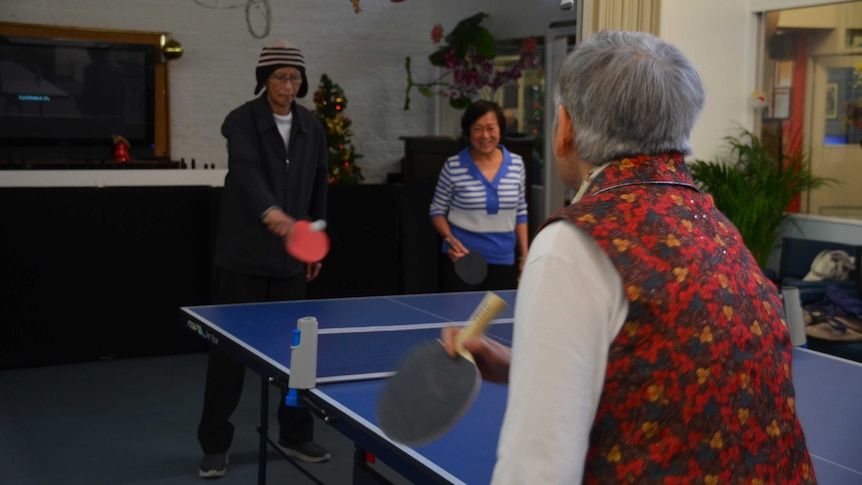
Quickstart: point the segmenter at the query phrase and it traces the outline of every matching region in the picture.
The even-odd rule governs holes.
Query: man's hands
[[[322,262],[318,262],[314,263],[306,263],[306,281],[311,281],[315,279],[319,274],[322,268]]]
[[[263,222],[271,232],[288,240],[292,237],[292,231],[295,220],[277,207],[272,207],[264,213]]]
[[[278,236],[284,238],[285,244],[289,245],[293,236],[293,231],[295,220],[277,207],[273,207],[264,214],[263,222],[269,230]],[[322,268],[322,262],[316,262],[314,263],[306,263],[306,281],[312,281],[318,276]]]
[[[484,335],[468,338],[463,342],[464,348],[472,354],[484,380],[497,383],[507,383],[511,358],[511,349]],[[442,330],[441,337],[447,352],[453,358],[456,354],[455,338],[457,334],[464,329],[456,327],[447,327]]]

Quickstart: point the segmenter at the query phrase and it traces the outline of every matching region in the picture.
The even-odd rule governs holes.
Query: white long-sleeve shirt
[[[573,484],[582,481],[589,436],[603,387],[610,345],[625,321],[628,305],[621,278],[608,257],[585,232],[561,220],[544,228],[534,239],[523,271],[516,300],[514,333],[507,408],[498,446],[498,456],[492,483],[496,485],[521,484]]]

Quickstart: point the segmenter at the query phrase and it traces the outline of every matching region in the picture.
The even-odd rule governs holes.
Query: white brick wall
[[[359,162],[368,183],[384,182],[387,173],[399,171],[404,144],[397,137],[433,134],[433,102],[415,95],[409,112],[402,109],[406,77],[403,66],[405,56],[423,57],[432,51],[429,33],[433,23],[431,1],[415,0],[396,3],[380,0],[361,1],[362,13],[355,14],[349,0],[270,0],[271,22],[269,36],[258,40],[249,32],[245,17],[245,0],[155,0],[4,0],[0,3],[0,20],[15,22],[93,28],[168,32],[183,44],[184,52],[182,58],[170,64],[171,145],[173,158],[195,159],[198,165],[213,163],[220,168],[226,168],[225,145],[219,131],[222,120],[231,109],[252,98],[255,85],[254,71],[260,47],[272,38],[283,37],[299,45],[305,56],[309,81],[309,95],[300,103],[312,108],[311,96],[324,73],[344,89],[349,102],[346,113],[352,119],[353,137],[357,152],[364,156]],[[427,79],[432,73],[427,63],[415,62],[414,73]],[[260,15],[251,17],[257,33],[264,32]],[[223,7],[219,9],[207,8],[198,4]]]
[[[344,88],[349,101],[347,112],[353,122],[353,142],[364,157],[359,162],[370,183],[383,182],[387,172],[398,171],[404,145],[397,137],[432,134],[439,128],[441,134],[454,134],[457,122],[435,127],[433,102],[414,92],[410,112],[402,110],[406,77],[403,66],[405,56],[413,56],[414,77],[419,80],[431,80],[433,71],[424,58],[434,50],[429,38],[432,24],[441,23],[448,32],[457,21],[480,10],[492,14],[485,24],[497,39],[541,35],[551,22],[571,19],[574,13],[559,11],[559,0],[406,0],[398,4],[385,0],[361,0],[362,13],[354,14],[349,0],[268,0],[272,11],[272,26],[267,40],[256,39],[248,32],[243,8],[208,9],[197,4],[222,7],[243,6],[246,0],[0,0],[0,20],[6,21],[100,28],[171,32],[184,46],[184,56],[171,64],[172,155],[226,168],[224,141],[218,131],[226,112],[253,97],[255,63],[261,46],[272,37],[284,37],[301,46],[305,55],[312,92],[324,72]],[[662,37],[678,45],[701,71],[708,93],[706,108],[691,137],[696,158],[711,158],[719,141],[736,125],[751,127],[753,116],[747,105],[754,84],[752,48],[756,45],[749,0],[704,3],[685,0],[666,0],[662,13]],[[443,118],[454,120],[460,115],[442,108]],[[312,106],[309,97],[302,104]]]

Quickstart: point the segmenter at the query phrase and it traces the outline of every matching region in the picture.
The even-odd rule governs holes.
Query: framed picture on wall
[[[836,119],[838,110],[838,83],[827,83],[826,86],[825,111],[825,119]]]
[[[772,112],[770,117],[777,119],[786,119],[790,117],[791,95],[791,88],[775,88],[773,95]]]

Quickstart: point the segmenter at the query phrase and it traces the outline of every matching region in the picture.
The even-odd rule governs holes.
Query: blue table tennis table
[[[188,307],[181,308],[181,323],[204,339],[230,353],[262,377],[261,395],[259,483],[265,483],[267,444],[274,445],[268,437],[268,390],[272,382],[283,382],[290,373],[291,348],[298,319],[311,316],[318,321],[316,387],[300,393],[305,404],[355,444],[353,483],[387,483],[375,469],[369,456],[381,461],[413,483],[489,484],[506,402],[507,387],[484,382],[474,405],[452,430],[435,442],[415,448],[390,441],[376,425],[375,403],[385,377],[389,376],[406,350],[422,340],[438,338],[442,326],[465,323],[485,294],[481,292],[460,293],[433,294]],[[797,395],[796,402],[820,485],[843,485],[862,484],[862,395],[862,364],[803,349],[795,349],[793,370]],[[487,333],[504,343],[511,340],[515,290],[496,292],[510,305],[489,325]]]

